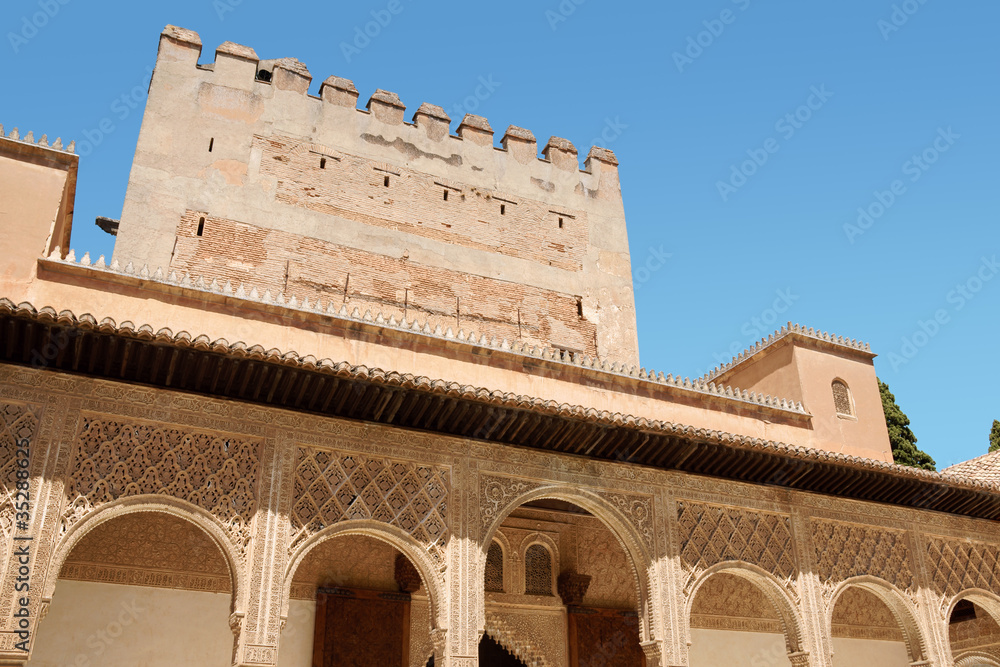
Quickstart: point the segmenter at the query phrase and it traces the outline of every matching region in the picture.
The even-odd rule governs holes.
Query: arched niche
[[[770,574],[755,566],[739,562],[727,562],[718,564],[702,573],[693,585],[687,603],[686,617],[690,640],[689,658],[691,667],[709,667],[720,664],[747,664],[800,665],[805,658],[801,619],[797,606],[779,581]]]
[[[649,558],[634,526],[621,514],[619,508],[600,497],[577,489],[550,487],[535,490],[513,499],[498,514],[483,536],[481,562],[485,562],[491,545],[498,540],[511,544],[517,584],[504,596],[487,592],[484,596],[485,632],[526,664],[577,665],[604,664],[643,665],[643,611],[648,609]]]
[[[955,664],[964,667],[996,667],[1000,661],[1000,598],[991,592],[979,589],[971,589],[959,593],[952,601],[948,608],[946,616],[948,625],[947,630],[949,645]]]
[[[92,664],[120,667],[142,664],[152,667],[172,667],[177,664],[228,664],[234,652],[234,627],[242,616],[237,610],[243,586],[238,560],[227,536],[211,516],[185,502],[152,497],[137,497],[104,506],[85,516],[62,537],[43,588],[48,610],[39,625],[31,661],[41,664],[79,664],[81,655]]]
[[[489,546],[500,527],[512,512],[525,505],[540,500],[550,500],[568,503],[595,517],[612,535],[625,554],[627,564],[632,576],[639,619],[640,642],[656,641],[651,631],[652,603],[650,591],[650,578],[652,570],[652,560],[636,528],[616,506],[600,496],[575,487],[554,485],[533,489],[510,499],[503,508],[496,513],[495,518],[480,537],[480,555],[477,574],[480,579],[484,576],[486,556]],[[480,610],[480,617],[485,624],[485,608]]]
[[[912,664],[922,664],[928,659],[925,639],[917,621],[917,615],[913,605],[900,590],[887,582],[875,577],[865,576],[850,579],[840,585],[833,593],[828,616],[828,628],[832,641],[834,667],[846,667],[864,660],[877,660],[878,664],[888,667],[906,667]]]
[[[411,666],[423,665],[434,652],[432,635],[440,625],[438,614],[443,613],[440,582],[429,555],[409,536],[392,526],[376,521],[351,521],[339,523],[314,535],[295,551],[286,572],[283,624],[279,653],[283,667],[310,667],[313,663],[313,642],[317,621],[317,590],[347,589],[365,593],[386,593],[389,597],[402,591],[409,595],[407,629],[408,661]],[[377,631],[373,616],[370,630]],[[364,629],[359,618],[359,633]]]

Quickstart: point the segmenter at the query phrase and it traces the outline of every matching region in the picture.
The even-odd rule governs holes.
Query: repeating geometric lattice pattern
[[[699,572],[723,561],[738,560],[754,564],[784,580],[792,579],[796,569],[793,554],[793,545],[789,518],[778,514],[761,513],[695,503],[678,503],[678,526],[680,531],[682,560],[693,572]]]
[[[2,536],[10,536],[13,532],[15,512],[12,502],[15,494],[17,462],[16,450],[19,443],[27,443],[29,451],[29,463],[33,465],[35,456],[40,456],[39,452],[34,452],[35,438],[39,424],[39,417],[27,406],[5,403],[0,405],[0,494],[0,556],[3,556],[3,545],[7,541]]]
[[[995,546],[961,540],[930,539],[927,544],[927,562],[931,572],[933,582],[941,592],[951,596],[970,588],[979,588],[994,592],[1000,590],[1000,578],[997,573],[1000,566],[1000,552]]]
[[[246,555],[251,536],[251,523],[257,508],[257,487],[260,469],[260,444],[214,434],[184,431],[160,426],[87,418],[78,436],[67,486],[68,508],[63,519],[64,531],[91,510],[117,499],[145,494],[163,495],[183,499],[213,514],[227,529],[241,557]]]
[[[488,592],[503,592],[503,552],[501,546],[495,541],[491,543],[488,551],[485,572],[485,590]]]
[[[816,551],[817,567],[822,581],[838,583],[852,577],[864,575],[877,576],[893,584],[902,590],[907,590],[913,585],[914,579],[910,563],[909,551],[904,534],[880,529],[828,521],[814,521],[812,528],[813,543]]]
[[[396,526],[414,537],[442,564],[445,559],[444,550],[448,540],[447,507],[449,491],[448,472],[446,468],[375,458],[354,454],[342,454],[309,447],[299,447],[297,453],[294,493],[296,500],[292,510],[293,537],[291,547],[292,551],[310,536],[343,520],[372,519]]]
[[[524,559],[525,575],[525,594],[530,595],[552,595],[552,559],[548,550],[540,544],[531,545],[526,551]]]

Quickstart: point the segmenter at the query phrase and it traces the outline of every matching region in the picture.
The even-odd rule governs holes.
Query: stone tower
[[[610,150],[592,147],[581,171],[576,148],[568,140],[552,137],[539,154],[533,133],[511,125],[496,148],[493,129],[484,117],[466,115],[451,135],[450,119],[441,107],[423,103],[408,122],[397,94],[378,90],[361,110],[353,82],[330,76],[320,85],[318,97],[307,93],[312,78],[305,65],[293,59],[262,61],[251,48],[226,42],[217,50],[214,64],[198,65],[202,44],[197,34],[170,26],[163,32],[115,249],[117,261],[206,276],[289,297],[411,321],[591,355],[631,364],[639,361],[629,254],[617,161]]]

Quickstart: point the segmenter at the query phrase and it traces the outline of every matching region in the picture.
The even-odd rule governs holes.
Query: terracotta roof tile
[[[941,472],[954,476],[1000,486],[1000,451],[996,451],[946,468]]]

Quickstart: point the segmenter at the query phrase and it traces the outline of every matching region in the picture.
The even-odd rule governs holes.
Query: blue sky
[[[159,33],[168,22],[200,32],[204,62],[225,39],[254,47],[262,58],[293,56],[308,64],[317,85],[331,73],[355,80],[363,101],[378,87],[397,92],[411,113],[423,101],[441,104],[455,119],[466,111],[486,115],[500,135],[508,123],[530,128],[542,142],[553,134],[571,139],[583,155],[595,140],[614,150],[619,159],[632,251],[643,365],[694,378],[789,320],[866,341],[879,355],[875,367],[912,421],[919,443],[942,467],[985,453],[990,424],[1000,417],[998,306],[1000,299],[998,208],[1000,125],[998,83],[1000,3],[977,0],[845,0],[822,2],[719,0],[661,3],[585,0],[484,3],[389,0],[277,5],[256,0],[207,0],[161,3],[7,0],[0,57],[4,75],[0,124],[78,140],[82,151],[73,245],[79,252],[110,253],[112,239],[92,225],[96,215],[119,217]],[[366,40],[357,34],[379,17],[383,24]]]

